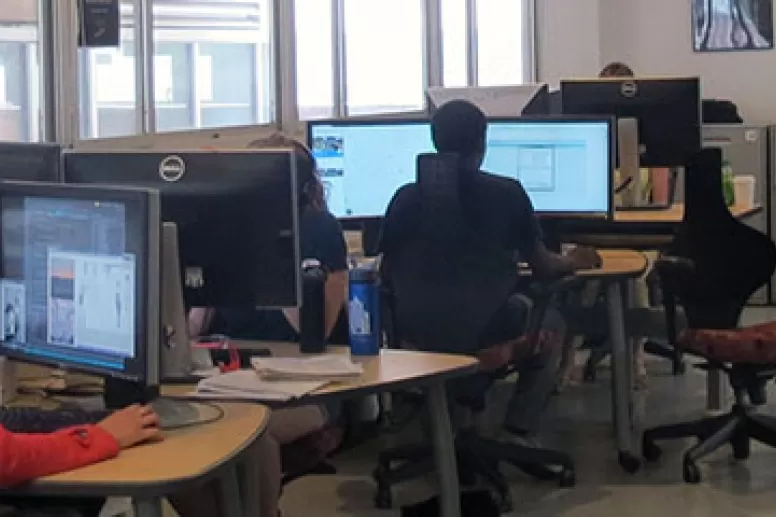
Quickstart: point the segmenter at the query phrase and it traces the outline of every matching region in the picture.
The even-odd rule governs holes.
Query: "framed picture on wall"
[[[693,48],[698,52],[761,50],[769,50],[774,48],[774,25],[773,0],[692,0],[692,25]]]

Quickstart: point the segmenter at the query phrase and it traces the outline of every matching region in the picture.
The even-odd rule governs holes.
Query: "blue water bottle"
[[[370,268],[356,268],[349,271],[349,305],[348,316],[351,353],[358,356],[368,356],[379,355],[382,331],[380,321],[380,305],[379,274],[377,270]]]

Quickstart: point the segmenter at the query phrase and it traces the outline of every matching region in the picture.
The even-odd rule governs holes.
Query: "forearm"
[[[49,434],[16,434],[0,429],[0,486],[11,486],[44,476],[75,469],[115,457],[119,451],[119,445],[112,436],[98,426],[84,426],[64,430]]]

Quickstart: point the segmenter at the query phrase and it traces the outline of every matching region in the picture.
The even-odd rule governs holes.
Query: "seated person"
[[[467,101],[453,101],[444,105],[434,114],[432,122],[432,138],[438,152],[458,154],[463,165],[460,180],[460,198],[464,215],[474,230],[500,258],[494,262],[505,268],[504,277],[514,279],[514,284],[505,289],[506,294],[517,289],[517,260],[528,262],[537,278],[544,279],[555,278],[571,273],[577,268],[591,267],[597,257],[587,249],[579,248],[568,257],[552,253],[543,244],[541,231],[530,200],[519,181],[480,171],[486,149],[487,118],[477,107]],[[520,339],[525,322],[516,320],[506,295],[502,306],[481,331],[479,342],[473,344],[483,369],[492,371],[514,362],[520,373],[504,422],[510,440],[525,446],[537,446],[536,437],[544,407],[554,388],[560,345],[565,324],[557,313],[549,310],[544,326],[554,338],[546,341],[538,353],[527,350]],[[417,239],[422,213],[421,199],[418,185],[413,183],[399,189],[390,204],[385,217],[380,245],[384,281],[391,285],[398,277],[396,264],[403,261],[403,255]],[[438,304],[438,299],[427,303],[413,302],[413,306]]]
[[[291,148],[296,153],[300,212],[300,244],[302,259],[317,259],[329,274],[325,287],[325,333],[329,338],[338,322],[343,316],[347,290],[347,253],[344,237],[339,222],[327,209],[322,185],[317,175],[314,157],[306,147],[299,142],[278,135],[251,143],[250,148]],[[261,440],[260,496],[262,515],[273,516],[278,514],[278,501],[282,480],[281,447],[322,429],[336,420],[340,411],[338,405],[325,406],[307,406],[273,411],[265,434]],[[262,310],[251,307],[227,309],[193,309],[190,315],[190,335],[197,336],[206,332],[223,334],[236,339],[287,341],[299,341],[299,309]],[[211,515],[204,511],[202,498],[193,493],[172,499],[176,508],[182,516]]]
[[[79,468],[115,457],[121,450],[146,441],[161,439],[157,416],[149,406],[132,406],[116,412],[98,424],[73,427],[48,434],[10,433],[0,425],[0,487],[8,488],[41,477]],[[61,501],[43,497],[10,497],[0,496],[0,506],[7,505],[22,510],[64,508],[87,515],[97,515],[103,503],[102,499],[88,500],[69,499]]]

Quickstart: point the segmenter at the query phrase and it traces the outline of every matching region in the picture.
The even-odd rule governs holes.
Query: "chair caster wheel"
[[[512,500],[510,492],[505,494],[498,495],[498,504],[499,510],[501,514],[507,514],[512,513],[513,509],[514,509]]]
[[[595,383],[597,377],[596,365],[586,364],[584,368],[583,375],[583,382]]]
[[[560,488],[573,488],[576,484],[576,477],[574,469],[569,468],[565,468],[559,475],[558,482]]]
[[[655,462],[659,460],[662,454],[662,449],[654,442],[648,438],[644,438],[642,444],[642,454],[645,460],[649,462]]]
[[[641,465],[640,460],[631,453],[626,451],[620,451],[618,461],[621,467],[629,474],[633,474],[638,471]]]
[[[682,360],[681,362],[675,363],[673,366],[673,375],[676,376],[680,376],[685,374],[686,372],[686,365]]]
[[[382,480],[383,480],[388,469],[384,465],[380,465],[374,469],[372,473],[372,478],[378,485],[382,484]]]
[[[750,441],[748,437],[744,436],[743,438],[738,438],[734,437],[731,441],[731,444],[733,449],[733,453],[735,460],[740,461],[744,461],[750,458]]]
[[[693,462],[685,460],[683,466],[683,478],[685,483],[690,484],[699,484],[702,479],[700,471],[697,465]]]
[[[374,504],[375,508],[382,510],[388,510],[392,508],[392,496],[390,490],[384,489],[378,489],[377,493],[374,499]]]

